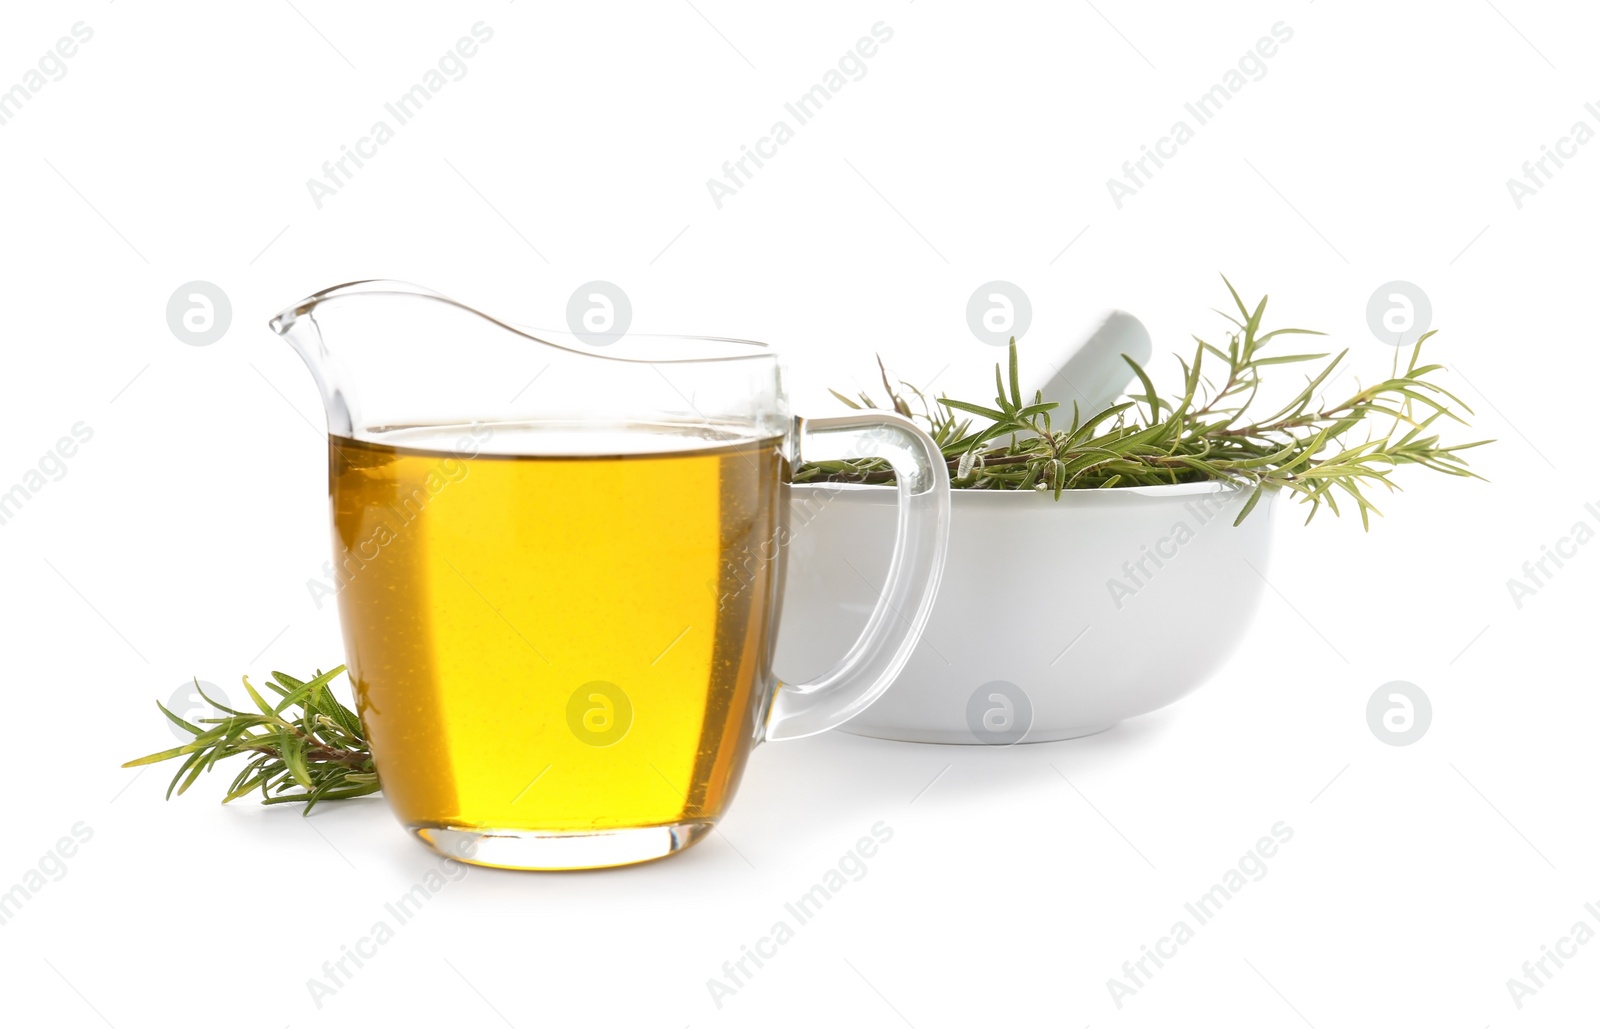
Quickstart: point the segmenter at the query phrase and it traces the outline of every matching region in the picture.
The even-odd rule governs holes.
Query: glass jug
[[[285,310],[269,323],[302,357],[317,383],[327,416],[334,561],[350,679],[388,805],[404,825],[439,853],[472,863],[519,869],[597,868],[643,861],[680,851],[709,832],[732,797],[751,747],[759,741],[802,737],[838,726],[873,702],[903,668],[929,615],[943,566],[950,508],[947,467],[935,443],[901,416],[874,411],[822,419],[790,417],[777,355],[763,344],[729,339],[635,336],[578,338],[515,327],[434,292],[398,282],[366,281],[326,289]],[[802,461],[882,458],[895,468],[899,523],[888,577],[866,627],[830,672],[809,683],[778,682],[769,668],[786,552],[789,473]]]

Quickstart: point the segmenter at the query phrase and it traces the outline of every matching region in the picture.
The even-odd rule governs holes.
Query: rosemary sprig
[[[304,682],[277,671],[265,685],[276,695],[276,703],[270,703],[244,678],[244,687],[259,710],[255,712],[236,711],[205,695],[196,681],[196,689],[222,716],[197,719],[196,725],[174,714],[158,701],[158,707],[167,718],[195,736],[190,743],[127,762],[123,767],[146,765],[185,757],[168,788],[167,797],[184,793],[199,776],[223,760],[242,755],[255,755],[236,776],[222,802],[227,803],[260,789],[264,804],[304,803],[306,814],[320,801],[348,799],[379,792],[380,786],[359,718],[336,698],[328,686],[345,668],[341,665]]]
[[[1008,368],[996,367],[996,395],[992,406],[941,396],[932,401],[909,383],[893,384],[880,358],[880,372],[891,409],[920,423],[942,449],[955,489],[1052,490],[1057,500],[1065,490],[1221,480],[1252,491],[1235,524],[1247,517],[1268,489],[1288,489],[1309,505],[1308,522],[1324,504],[1337,516],[1340,499],[1355,503],[1367,528],[1370,514],[1381,513],[1369,497],[1373,488],[1398,489],[1390,474],[1400,465],[1417,465],[1446,474],[1476,478],[1461,453],[1491,440],[1446,445],[1431,428],[1440,418],[1466,425],[1454,407],[1470,415],[1472,409],[1432,379],[1444,366],[1421,363],[1421,345],[1435,333],[1422,335],[1402,368],[1399,350],[1391,376],[1336,403],[1320,404],[1319,393],[1350,352],[1336,354],[1285,405],[1262,416],[1257,409],[1264,368],[1325,360],[1328,353],[1263,354],[1266,344],[1283,335],[1323,335],[1297,328],[1262,329],[1267,297],[1250,309],[1224,277],[1237,311],[1225,348],[1197,338],[1192,360],[1179,359],[1183,393],[1162,397],[1145,368],[1125,355],[1138,387],[1108,409],[1085,416],[1074,403],[1069,426],[1057,429],[1050,415],[1061,407],[1036,392],[1030,402],[1020,393],[1015,339],[1010,346]],[[884,461],[861,460],[808,463],[796,473],[795,482],[890,483],[894,474]],[[851,408],[878,407],[865,392],[853,400],[833,390],[833,395]],[[1368,428],[1365,440],[1353,441],[1356,428]]]

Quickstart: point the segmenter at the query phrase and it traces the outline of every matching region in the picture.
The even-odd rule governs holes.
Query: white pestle
[[[1081,418],[1086,419],[1110,406],[1126,392],[1135,379],[1134,372],[1121,355],[1126,355],[1147,368],[1153,348],[1149,332],[1135,316],[1120,310],[1112,310],[1105,313],[1088,335],[1053,359],[1041,359],[1041,354],[1019,355],[1021,366],[1034,370],[1025,385],[1024,400],[1030,401],[1035,390],[1042,392],[1044,400],[1062,405],[1051,420],[1061,426],[1069,425],[1073,404],[1077,403]]]

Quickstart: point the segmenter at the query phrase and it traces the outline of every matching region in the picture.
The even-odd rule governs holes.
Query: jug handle
[[[948,467],[936,443],[908,419],[888,412],[876,411],[821,419],[796,418],[794,462],[882,458],[894,468],[898,496],[895,542],[885,584],[863,631],[842,659],[829,671],[808,683],[776,683],[766,722],[765,740],[797,739],[835,728],[865,710],[889,687],[910,658],[929,620],[944,567],[951,516]]]

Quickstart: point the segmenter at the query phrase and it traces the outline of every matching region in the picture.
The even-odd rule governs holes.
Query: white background
[[[0,891],[17,882],[78,821],[94,836],[0,931],[0,999],[14,1025],[317,1024],[950,1025],[1571,1026],[1600,999],[1600,945],[1589,943],[1518,1010],[1505,983],[1598,903],[1592,640],[1600,546],[1587,546],[1519,610],[1505,584],[1600,501],[1583,457],[1594,439],[1593,229],[1600,146],[1585,147],[1519,208],[1505,183],[1600,100],[1592,59],[1596,15],[1558,2],[935,3],[649,4],[104,3],[7,5],[0,37],[0,89],[16,82],[80,19],[95,35],[0,132],[0,258],[5,304],[0,490],[11,487],[80,420],[94,437],[0,532],[4,603],[6,829],[0,835]],[[532,325],[558,323],[576,284],[606,278],[629,291],[638,329],[744,335],[785,348],[801,410],[829,410],[824,386],[869,382],[879,352],[906,378],[981,396],[996,351],[972,339],[963,308],[978,283],[1010,279],[1033,298],[1024,355],[1052,356],[1095,311],[1121,306],[1146,320],[1161,355],[1219,329],[1220,271],[1252,298],[1270,290],[1277,322],[1327,329],[1369,381],[1394,355],[1366,329],[1368,295],[1393,278],[1427,290],[1451,382],[1475,409],[1482,483],[1408,474],[1378,526],[1284,518],[1269,591],[1245,648],[1212,683],[1174,707],[1087,740],[1003,749],[913,746],[832,735],[759,749],[722,832],[684,855],[628,871],[563,875],[475,872],[450,885],[319,1010],[305,985],[434,865],[375,799],[317,812],[216,805],[217,780],[164,804],[164,771],[122,772],[119,761],[171,744],[153,703],[191,675],[232,687],[241,673],[304,672],[340,659],[335,607],[315,608],[305,588],[327,557],[324,442],[313,383],[264,320],[307,292],[359,277],[409,278]],[[318,210],[307,182],[481,19],[495,34],[455,81]],[[895,35],[814,121],[718,210],[705,186],[880,19]],[[879,820],[895,835],[850,885],[719,1010],[705,986]],[[1295,837],[1233,902],[1119,1010],[1106,986],[1279,820]],[[1105,185],[1281,20],[1294,35],[1213,122],[1119,210]],[[1433,728],[1413,746],[1386,746],[1366,726],[1367,697],[1395,678],[1417,683],[1433,699]],[[216,345],[186,346],[166,326],[167,296],[194,278],[226,290],[235,320]]]

